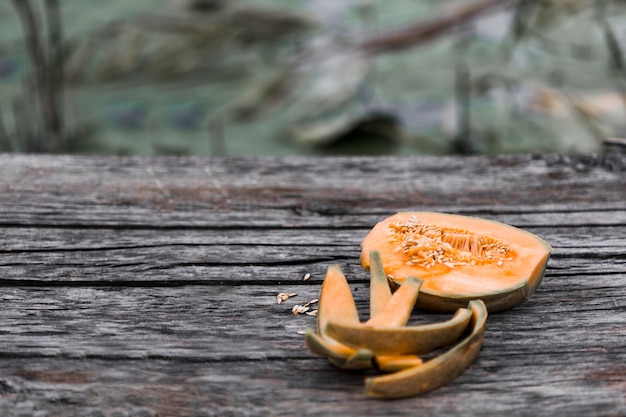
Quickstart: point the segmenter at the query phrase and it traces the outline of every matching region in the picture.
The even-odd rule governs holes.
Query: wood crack
[[[160,280],[158,279],[150,280],[77,280],[66,281],[31,279],[0,279],[0,287],[9,287],[20,288],[24,287],[47,288],[113,288],[169,288],[192,287],[213,287],[218,286],[237,287],[254,285],[263,287],[296,286],[301,286],[305,287],[318,284],[316,282],[296,281],[292,281],[285,279],[267,279],[263,280],[251,279],[238,279],[234,282],[227,279],[221,280],[188,280],[184,279],[170,280]],[[350,284],[365,284],[370,281],[367,279],[350,279]]]
[[[351,258],[347,256],[327,256],[329,257],[312,258],[308,259],[288,260],[283,261],[277,260],[265,262],[247,262],[243,261],[231,262],[190,262],[172,263],[145,268],[141,270],[143,272],[153,270],[162,270],[179,268],[205,266],[203,267],[228,266],[252,266],[261,267],[284,266],[294,266],[309,265],[318,263],[344,261]]]

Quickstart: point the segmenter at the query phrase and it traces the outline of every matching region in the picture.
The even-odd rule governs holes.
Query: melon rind
[[[435,350],[452,344],[458,340],[468,325],[472,316],[471,310],[462,308],[448,321],[411,326],[396,327],[384,326],[371,327],[366,324],[352,325],[346,325],[336,324],[331,321],[326,328],[327,334],[334,338],[341,343],[355,349],[366,349],[372,351],[376,356],[392,355],[427,354]]]
[[[485,304],[479,300],[469,302],[468,308],[472,311],[471,333],[459,343],[444,353],[420,365],[388,375],[366,378],[365,391],[367,396],[387,399],[404,398],[422,394],[438,388],[450,382],[466,370],[475,360],[483,344],[486,319],[488,314]]]

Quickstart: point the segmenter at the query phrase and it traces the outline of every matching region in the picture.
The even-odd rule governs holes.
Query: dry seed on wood
[[[310,273],[306,273],[303,278],[303,281],[306,281],[310,279],[311,275]]]
[[[314,310],[308,311],[304,314],[311,316],[317,316],[318,310],[316,309]]]
[[[318,302],[318,299],[315,299],[311,300],[305,303],[304,306],[308,307],[309,306],[312,304],[314,304]]]
[[[276,296],[277,302],[277,304],[281,304],[283,301],[287,301],[290,297],[294,297],[298,295],[295,293],[280,293]]]
[[[310,307],[302,305],[294,305],[292,309],[292,314],[297,315],[305,313],[310,310]]]

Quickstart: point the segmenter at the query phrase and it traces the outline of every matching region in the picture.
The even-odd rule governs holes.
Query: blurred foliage
[[[172,0],[14,0],[0,3],[0,146],[1,150],[156,155],[422,154],[544,152],[600,152],[609,144],[622,144],[626,128],[626,71],[622,47],[626,38],[626,2],[615,0],[454,0],[443,2],[432,0]]]

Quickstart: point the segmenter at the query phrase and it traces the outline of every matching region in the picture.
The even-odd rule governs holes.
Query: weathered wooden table
[[[305,158],[218,159],[81,157],[2,155],[0,159],[0,330],[0,416],[402,416],[415,415],[502,416],[626,415],[626,156],[362,158],[315,159]],[[364,374],[341,371],[308,352],[298,331],[315,326],[315,317],[291,314],[292,306],[316,298],[327,266],[337,262],[349,278],[359,309],[367,316],[369,275],[358,265],[359,242],[376,222],[400,210],[431,210],[479,216],[519,226],[546,239],[554,248],[543,285],[531,300],[514,310],[489,316],[484,346],[475,363],[454,382],[424,396],[396,401],[369,400],[362,395]],[[275,302],[280,291],[299,294],[280,305]]]

